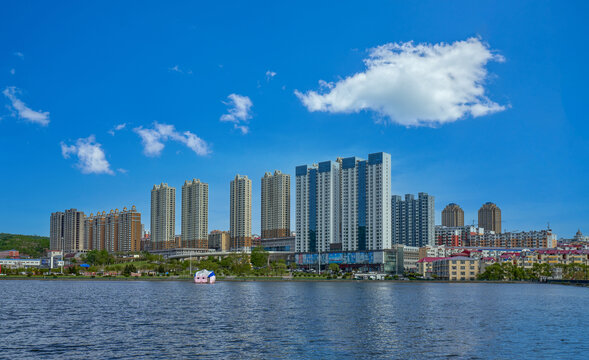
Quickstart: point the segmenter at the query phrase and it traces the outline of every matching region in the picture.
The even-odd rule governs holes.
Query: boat
[[[214,272],[204,269],[197,271],[194,275],[194,281],[195,283],[204,284],[214,284],[216,280],[216,276]]]

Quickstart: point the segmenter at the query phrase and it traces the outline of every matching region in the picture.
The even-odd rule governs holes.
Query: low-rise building
[[[403,253],[403,260],[404,270],[410,272],[418,272],[418,265],[417,265],[419,258],[419,247],[399,245],[394,245],[394,248],[396,248]]]
[[[18,259],[20,256],[20,254],[18,250],[7,250],[3,251],[0,251],[0,258],[14,259]]]
[[[214,249],[218,251],[229,251],[231,246],[230,237],[230,232],[226,231],[217,230],[213,230],[208,236],[208,249]]]
[[[435,275],[438,279],[453,281],[464,281],[475,280],[479,272],[479,260],[474,258],[458,256],[456,257],[451,257],[437,260],[432,263],[432,275]]]
[[[37,268],[41,266],[41,260],[39,259],[0,259],[0,266],[10,268],[28,268],[33,267]]]
[[[426,257],[419,259],[417,263],[418,267],[418,273],[422,275],[424,278],[428,278],[432,277],[433,269],[433,262],[439,260],[446,258],[444,257]]]
[[[289,236],[291,237],[271,238],[262,238],[260,241],[263,248],[267,251],[278,251],[293,252],[295,248],[295,237]]]
[[[370,272],[394,274],[403,274],[404,270],[403,251],[403,246],[385,250],[357,251],[342,251],[314,253],[295,253],[295,261],[299,268],[306,269],[319,269],[319,267],[323,270],[327,269],[328,265],[333,263],[338,264],[343,271],[353,271],[366,273]]]

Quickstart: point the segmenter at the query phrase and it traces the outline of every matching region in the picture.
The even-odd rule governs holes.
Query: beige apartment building
[[[140,246],[142,234],[141,214],[137,211],[135,205],[129,210],[125,207],[121,213],[120,211],[118,218],[119,222],[118,229],[118,240],[117,245],[118,251],[127,252],[135,252],[140,251]]]
[[[118,247],[119,213],[119,209],[112,210],[112,208],[105,218],[105,249],[109,252],[114,252],[119,251]]]
[[[462,208],[458,205],[454,203],[451,203],[446,206],[442,212],[442,226],[451,227],[460,227],[464,226],[464,212]]]
[[[229,251],[231,247],[230,238],[230,234],[228,231],[212,230],[208,237],[208,248],[217,250],[218,251]]]
[[[236,175],[235,179],[230,182],[230,226],[231,248],[235,250],[247,248],[251,248],[252,244],[251,233],[251,204],[252,182],[247,176]]]
[[[154,185],[151,191],[151,243],[152,249],[157,250],[166,249],[175,247],[175,200],[176,188],[168,186],[166,182],[159,185]]]
[[[92,249],[97,250],[105,250],[105,233],[106,211],[98,212],[97,211],[96,215],[90,214],[91,221],[88,223],[91,225],[91,229],[88,230],[91,234],[92,240]]]
[[[182,187],[182,198],[181,231],[182,247],[193,248],[208,248],[208,184],[200,181],[200,179],[194,179],[191,181],[186,181]]]
[[[499,207],[495,204],[491,202],[487,202],[479,209],[478,214],[478,226],[486,230],[493,231],[496,233],[501,233],[501,211]]]
[[[479,273],[479,259],[466,257],[456,256],[458,257],[450,257],[437,260],[432,262],[432,274],[436,276],[438,279],[454,281],[465,281],[476,280],[477,276]]]
[[[277,170],[273,174],[267,171],[261,181],[261,239],[274,238],[281,238],[290,236],[290,175],[284,174]]]

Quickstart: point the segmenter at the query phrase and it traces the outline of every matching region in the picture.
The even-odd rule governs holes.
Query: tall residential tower
[[[392,212],[392,242],[395,244],[402,244],[408,246],[421,247],[435,244],[435,220],[434,197],[425,193],[419,193],[417,200],[412,194],[405,194],[405,200],[402,200],[401,196],[396,195],[392,196],[391,206]]]
[[[446,206],[442,212],[442,226],[451,227],[460,227],[464,226],[464,212],[460,206],[454,203],[451,203]]]
[[[479,209],[478,214],[478,226],[483,228],[486,230],[494,231],[496,233],[501,233],[501,211],[499,207],[495,204],[491,202],[487,202]]]
[[[281,173],[280,171],[276,170],[273,175],[267,171],[261,181],[261,239],[285,237],[290,236],[290,175]]]
[[[296,229],[295,252],[324,252],[341,246],[341,166],[340,162],[326,161],[319,164],[296,166]]]
[[[342,250],[346,251],[391,249],[391,208],[388,200],[391,196],[391,154],[379,153],[369,154],[367,161],[356,157],[345,158],[341,160],[342,166],[341,176],[342,210]]]
[[[251,248],[252,244],[251,217],[251,204],[252,182],[247,176],[236,175],[235,179],[230,182],[230,230],[231,248],[234,250]]]
[[[171,248],[175,246],[175,199],[176,189],[165,183],[161,183],[161,185],[154,185],[151,191],[151,240],[152,248],[157,250]]]
[[[182,187],[182,200],[181,231],[182,247],[208,249],[208,184],[201,182],[198,178],[191,181],[186,181]]]

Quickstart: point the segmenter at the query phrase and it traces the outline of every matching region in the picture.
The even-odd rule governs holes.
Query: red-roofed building
[[[11,259],[16,259],[20,258],[19,251],[17,250],[8,250],[4,251],[0,251],[0,258]]]
[[[432,264],[433,262],[438,260],[445,259],[444,257],[426,257],[421,259],[417,261],[418,273],[419,273],[424,277],[431,277],[432,273]]]

